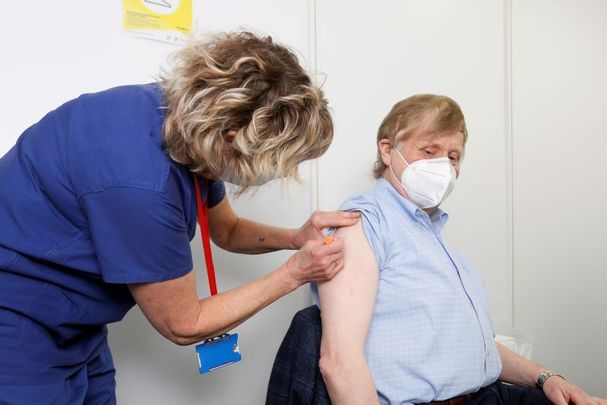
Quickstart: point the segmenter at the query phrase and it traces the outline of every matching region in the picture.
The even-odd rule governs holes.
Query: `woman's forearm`
[[[292,229],[282,228],[259,223],[245,218],[238,218],[234,227],[228,237],[224,248],[229,251],[238,253],[257,254],[270,252],[285,249],[295,249],[294,240],[296,230]]]
[[[128,286],[137,303],[149,321],[161,335],[179,345],[188,345],[228,331],[246,320],[269,304],[299,287],[302,283],[292,277],[285,265],[279,268],[266,276],[237,288],[199,300],[197,295],[194,272],[173,280],[155,283],[148,283]]]
[[[238,325],[269,304],[309,281],[328,281],[343,268],[343,245],[340,240],[328,245],[318,241],[310,241],[276,270],[265,276],[229,291],[200,300],[197,293],[195,275],[193,271],[181,277],[164,281],[129,285],[131,294],[150,322],[161,334],[177,344],[190,344],[224,332]]]

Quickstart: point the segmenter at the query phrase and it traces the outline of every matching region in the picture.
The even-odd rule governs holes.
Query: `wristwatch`
[[[536,386],[539,390],[543,390],[543,388],[545,381],[549,378],[553,376],[557,376],[565,380],[565,379],[562,375],[555,371],[549,370],[545,370],[540,373],[536,382]]]

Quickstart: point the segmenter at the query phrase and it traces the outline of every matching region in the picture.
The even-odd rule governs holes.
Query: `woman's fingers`
[[[324,238],[309,241],[294,255],[290,258],[287,264],[293,276],[302,283],[313,281],[327,281],[334,277],[337,273],[343,269],[343,243],[340,239],[334,238],[330,239]]]
[[[327,212],[321,211],[317,211],[312,215],[311,220],[312,222],[317,229],[328,228],[335,228],[355,225],[358,221],[360,217],[360,212],[338,211],[333,211]]]

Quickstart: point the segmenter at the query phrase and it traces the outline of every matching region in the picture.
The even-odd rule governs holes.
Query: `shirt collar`
[[[376,186],[380,192],[386,193],[402,207],[403,209],[414,221],[428,216],[427,213],[405,198],[386,180],[384,178],[380,178]],[[429,216],[430,221],[436,230],[440,232],[448,221],[448,214],[439,208]]]

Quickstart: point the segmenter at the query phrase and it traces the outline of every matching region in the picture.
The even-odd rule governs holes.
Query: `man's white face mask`
[[[409,164],[399,150],[395,147],[394,149],[407,165],[401,177],[400,181],[408,196],[410,201],[422,209],[437,207],[446,199],[453,189],[456,181],[456,173],[448,157],[429,159],[422,159]],[[396,175],[390,165],[391,174],[396,178]]]

